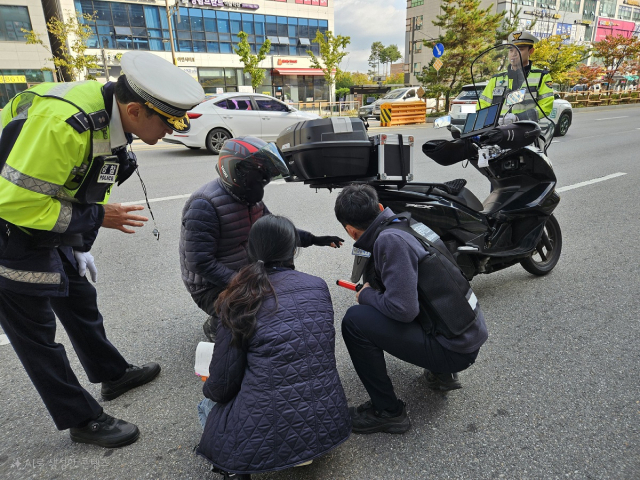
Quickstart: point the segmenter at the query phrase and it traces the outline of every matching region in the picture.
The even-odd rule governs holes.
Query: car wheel
[[[224,142],[232,137],[229,132],[221,128],[215,128],[209,132],[206,138],[206,148],[213,154],[219,154]]]
[[[201,149],[201,147],[189,146],[186,147],[193,150],[197,150]]]
[[[571,117],[569,113],[565,112],[561,114],[556,125],[555,132],[555,136],[560,137],[566,135],[567,132],[571,124]]]

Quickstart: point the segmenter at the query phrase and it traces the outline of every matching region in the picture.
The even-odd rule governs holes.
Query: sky
[[[335,35],[350,36],[351,42],[347,49],[349,54],[342,62],[341,69],[347,71],[358,71],[366,73],[369,69],[368,62],[372,43],[379,40],[385,46],[396,44],[404,56],[404,43],[406,19],[406,0],[334,0]]]

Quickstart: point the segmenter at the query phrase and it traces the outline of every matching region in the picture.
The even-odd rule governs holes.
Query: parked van
[[[380,106],[385,103],[409,102],[422,101],[426,101],[419,96],[424,94],[421,87],[408,87],[396,89],[391,91],[384,96],[373,103],[372,115],[378,120],[380,120]],[[435,99],[426,99],[427,105],[427,111],[435,108],[436,104]]]

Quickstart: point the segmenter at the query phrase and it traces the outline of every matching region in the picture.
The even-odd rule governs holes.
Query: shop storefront
[[[17,94],[38,83],[49,81],[53,81],[53,74],[49,71],[42,71],[42,67],[53,68],[53,64],[46,59],[51,55],[40,45],[27,45],[25,33],[21,30],[35,30],[42,31],[45,23],[45,18],[41,3],[37,0],[22,0],[19,5],[0,4],[0,59],[0,110],[4,107],[9,100]],[[47,48],[49,48],[49,41],[46,35],[42,39]]]
[[[24,69],[0,69],[0,108],[3,108],[9,100],[17,94],[36,84],[44,82],[49,82],[53,81],[53,75],[51,72],[32,69],[22,70]]]
[[[96,20],[89,23],[95,33],[89,40],[87,53],[97,55],[105,67],[103,80],[114,80],[121,73],[117,55],[129,50],[148,50],[172,61],[169,28],[170,23],[173,30],[176,63],[198,79],[207,93],[251,90],[250,77],[243,72],[243,66],[235,52],[239,41],[238,32],[243,31],[247,33],[252,52],[256,53],[267,38],[271,43],[271,51],[261,65],[266,71],[264,82],[257,90],[291,102],[327,100],[329,91],[321,71],[311,68],[307,49],[319,54],[319,46],[312,42],[318,31],[325,32],[333,22],[333,2],[306,3],[295,0],[288,0],[286,12],[289,16],[282,16],[282,3],[271,0],[264,0],[254,3],[241,3],[211,0],[182,0],[181,6],[168,21],[164,1],[140,4],[95,0],[74,0],[72,4],[78,13],[95,13]],[[62,8],[73,0],[59,0]]]

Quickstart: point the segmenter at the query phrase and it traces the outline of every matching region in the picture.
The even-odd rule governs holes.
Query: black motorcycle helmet
[[[270,182],[272,178],[281,175],[285,177],[289,175],[288,169],[275,144],[266,142],[256,137],[247,136],[230,139],[226,141],[220,151],[218,161],[215,167],[223,184],[231,194],[247,204],[252,205],[262,200],[264,193],[264,187]]]

